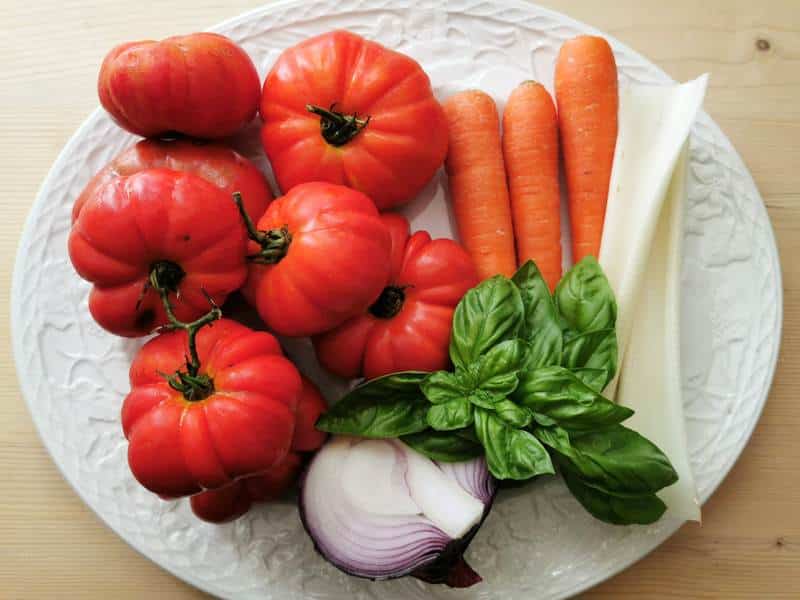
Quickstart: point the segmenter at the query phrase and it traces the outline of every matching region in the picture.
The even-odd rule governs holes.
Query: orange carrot
[[[503,116],[503,151],[508,181],[518,261],[520,265],[529,259],[535,262],[552,291],[561,276],[562,257],[561,250],[558,133],[556,110],[550,95],[541,84],[527,80],[517,87],[509,97]]]
[[[598,256],[601,240],[618,125],[618,85],[616,64],[610,46],[604,38],[590,36],[579,36],[563,44],[556,63],[555,76],[555,89],[568,192],[568,203],[572,235],[573,260],[577,262],[586,255]]]
[[[472,90],[454,94],[443,104],[449,128],[449,147],[446,164],[453,206],[460,238],[475,263],[479,276],[483,279],[499,274],[510,276],[514,273],[516,266],[512,219],[500,138],[498,111],[494,101],[483,92]]]

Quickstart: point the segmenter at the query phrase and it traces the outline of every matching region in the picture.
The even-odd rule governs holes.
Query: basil
[[[519,291],[516,285],[505,277],[498,275],[482,282],[476,287],[467,292],[458,305],[454,313],[450,347],[450,357],[456,367],[465,367],[473,363],[484,354],[499,343],[516,337],[522,324],[525,313]]]
[[[621,425],[616,425],[608,428],[581,434],[570,434],[559,428],[539,428],[535,430],[536,437],[559,454],[566,469],[573,472],[583,483],[608,494],[621,495],[633,495],[652,494],[676,482],[678,476],[668,459],[657,446],[636,432]]]
[[[518,371],[522,367],[528,347],[526,343],[519,339],[504,341],[496,346],[475,362],[474,375],[476,386],[480,389],[491,393],[506,396],[515,390],[518,383]]]
[[[432,404],[440,404],[457,399],[464,398],[469,392],[469,388],[465,389],[457,377],[452,373],[445,371],[437,371],[427,376],[422,382],[420,386],[422,392]]]
[[[630,417],[634,413],[630,409],[613,403],[588,386],[572,372],[561,366],[552,366],[539,369],[526,373],[521,377],[519,385],[512,397],[517,403],[548,417],[564,428],[572,430],[588,430],[618,423]]]
[[[569,340],[564,343],[561,361],[562,365],[570,369],[583,368],[602,369],[606,371],[606,377],[599,390],[603,389],[616,373],[617,369],[618,351],[616,333],[613,328],[592,330],[572,336]]]
[[[437,431],[447,431],[464,428],[472,424],[473,420],[473,407],[467,398],[458,398],[439,404],[435,404],[429,407],[426,414],[426,423],[432,428]]]
[[[420,390],[420,384],[428,373],[412,372],[401,372],[374,379],[355,388],[325,412],[316,422],[316,428],[329,433],[353,435],[372,438],[391,438],[421,431],[427,428],[426,414],[430,405]]]
[[[491,473],[499,479],[525,480],[538,475],[554,473],[554,468],[547,452],[540,442],[528,431],[511,427],[496,415],[483,409],[475,409],[475,431],[486,452],[487,465]]]
[[[510,425],[517,428],[525,428],[533,421],[533,413],[525,407],[519,406],[510,400],[505,399],[495,404],[493,408],[498,417]]]
[[[469,460],[483,455],[483,448],[476,438],[471,439],[456,431],[450,432],[443,432],[427,430],[418,433],[402,436],[401,440],[410,447],[431,459],[441,462],[457,462]],[[463,430],[472,433],[473,429]]]
[[[576,368],[571,370],[572,374],[588,387],[598,393],[600,393],[607,384],[608,376],[608,370],[601,368]]]
[[[567,486],[572,494],[591,515],[600,520],[612,524],[621,525],[640,524],[644,525],[656,522],[665,512],[667,508],[663,501],[654,494],[628,497],[621,497],[608,494],[586,485],[574,474],[568,471],[562,471],[562,475]]]
[[[587,256],[568,271],[557,285],[554,296],[557,310],[568,329],[578,334],[593,330],[614,328],[616,322],[617,308],[613,292],[600,266],[593,257]]]
[[[559,364],[562,352],[563,340],[562,332],[554,302],[547,285],[534,262],[529,260],[516,272],[512,279],[519,289],[525,312],[525,317],[519,334],[521,338],[528,341],[530,345],[529,353],[526,358],[526,368],[535,368],[555,364]]]

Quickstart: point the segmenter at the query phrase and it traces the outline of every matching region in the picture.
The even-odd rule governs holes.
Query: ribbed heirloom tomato
[[[139,142],[117,156],[91,179],[73,205],[72,220],[76,220],[82,207],[107,182],[117,177],[131,175],[146,169],[163,168],[195,174],[215,185],[230,195],[237,190],[242,194],[248,214],[256,220],[260,217],[273,197],[266,179],[253,163],[230,148],[219,144],[189,140],[168,141],[148,138]]]
[[[196,516],[206,521],[218,523],[234,520],[247,512],[253,504],[277,499],[286,494],[298,477],[302,464],[301,453],[312,452],[319,449],[328,435],[315,429],[314,424],[327,405],[316,386],[309,380],[301,375],[302,383],[302,390],[298,399],[295,417],[295,430],[290,451],[281,463],[264,473],[238,480],[223,488],[202,492],[191,497],[191,507]]]
[[[334,31],[304,41],[282,53],[265,80],[260,110],[263,121],[262,141],[279,185],[284,192],[304,181],[326,181],[346,185],[366,193],[381,210],[407,202],[415,197],[443,163],[447,149],[447,128],[442,108],[433,95],[429,78],[418,63],[411,58],[346,31]]]
[[[239,46],[224,36],[212,33],[195,33],[190,35],[170,37],[159,42],[150,40],[125,43],[113,48],[104,59],[98,78],[98,92],[101,103],[119,125],[130,132],[146,137],[178,133],[201,138],[219,138],[232,135],[255,117],[260,96],[260,80],[252,60]]]
[[[208,296],[221,305],[228,295],[242,286],[247,276],[246,252],[246,231],[232,198],[218,187],[195,175],[164,169],[150,169],[125,177],[114,178],[101,187],[84,204],[71,230],[68,243],[70,259],[79,275],[93,284],[89,299],[90,312],[99,325],[114,334],[131,337],[146,335],[168,321],[158,290],[162,288],[169,292],[177,318],[189,322],[208,311]]]
[[[128,461],[134,476],[147,489],[167,497],[179,497],[225,486],[239,478],[264,473],[282,464],[290,451],[295,425],[295,410],[301,391],[300,375],[292,363],[283,356],[277,340],[268,333],[254,331],[234,321],[224,319],[205,326],[195,327],[196,343],[191,331],[178,330],[160,334],[142,347],[130,368],[131,390],[122,407],[122,426],[129,442]],[[207,323],[220,316],[218,312],[203,317]]]
[[[364,376],[369,379],[394,372],[408,370],[432,371],[446,368],[449,363],[448,351],[454,310],[463,295],[480,281],[471,259],[461,246],[449,239],[432,239],[426,231],[419,231],[409,236],[409,222],[401,215],[386,214],[381,216],[392,235],[392,272],[389,284],[368,310],[333,329],[314,338],[314,345],[319,362],[331,372],[347,377]]]
[[[249,248],[250,268],[244,294],[271,330],[289,336],[306,336],[322,332],[365,310],[378,296],[389,278],[391,239],[372,201],[364,194],[343,186],[320,182],[299,185],[271,203],[255,228],[252,223],[248,223],[251,240]]]

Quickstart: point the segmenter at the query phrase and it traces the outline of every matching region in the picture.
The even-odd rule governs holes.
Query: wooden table
[[[635,566],[585,595],[591,598],[753,598],[800,597],[800,399],[793,386],[800,381],[800,302],[800,165],[800,5],[797,0],[603,0],[539,0],[543,4],[598,26],[644,54],[681,81],[708,70],[713,75],[705,106],[740,150],[762,193],[774,225],[783,262],[785,302],[784,342],[772,392],[761,420],[740,461],[704,509],[704,524],[687,524],[673,538]],[[0,598],[139,598],[146,597],[197,598],[204,596],[142,557],[102,524],[67,485],[43,448],[19,393],[9,343],[8,289],[17,242],[27,213],[40,184],[63,145],[96,104],[95,77],[104,52],[118,42],[197,30],[260,4],[261,0],[173,0],[156,3],[115,0],[3,0],[0,7],[0,280],[3,290],[0,306],[0,435]]]

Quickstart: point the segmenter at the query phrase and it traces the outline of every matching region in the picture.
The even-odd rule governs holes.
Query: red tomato
[[[73,205],[72,220],[76,220],[83,205],[105,184],[113,178],[130,175],[149,168],[164,168],[198,175],[225,191],[229,196],[238,190],[242,195],[246,211],[254,219],[258,219],[263,213],[273,196],[265,177],[251,162],[230,148],[218,144],[186,140],[165,141],[154,139],[143,140],[122,152],[92,178]]]
[[[408,221],[399,215],[387,214],[381,217],[392,233],[392,274],[390,282],[376,302],[369,309],[332,330],[314,338],[314,347],[320,363],[331,372],[347,377],[364,376],[369,379],[394,372],[407,370],[432,371],[446,368],[449,364],[448,351],[454,310],[463,295],[480,281],[472,261],[462,246],[449,239],[432,239],[426,231],[419,231],[410,237]]]
[[[264,473],[239,480],[223,488],[202,492],[191,497],[191,507],[196,516],[207,521],[218,523],[234,520],[247,512],[253,503],[277,499],[284,495],[298,477],[302,460],[298,452],[310,452],[320,448],[328,435],[315,429],[314,424],[327,406],[317,387],[308,379],[301,375],[302,389],[297,403],[295,429],[290,452],[282,462]]]
[[[443,110],[433,95],[429,78],[417,62],[407,56],[346,31],[334,31],[307,40],[283,52],[266,78],[260,108],[263,121],[262,141],[281,189],[285,191],[302,182],[325,181],[350,186],[367,194],[381,210],[407,202],[417,195],[442,164],[447,151],[448,135]]]
[[[302,377],[303,386],[296,410],[296,424],[291,448],[295,451],[302,452],[312,452],[320,448],[327,438],[327,434],[316,429],[315,424],[320,415],[327,409],[327,403],[315,384],[305,377]]]
[[[234,134],[255,117],[260,96],[260,79],[252,61],[246,53],[230,39],[214,33],[196,33],[188,35],[171,37],[159,42],[150,40],[125,43],[113,48],[104,59],[98,78],[98,92],[101,103],[119,125],[132,133],[147,137],[178,133],[201,138],[220,138]]]
[[[202,520],[214,523],[222,523],[232,521],[246,514],[254,503],[279,499],[295,481],[299,473],[302,462],[300,455],[291,451],[283,461],[265,473],[238,480],[225,487],[196,494],[190,498],[190,505],[195,515]]]
[[[197,335],[198,375],[204,381],[203,392],[189,397],[171,386],[164,375],[181,372],[189,352],[186,331],[178,330],[161,334],[146,343],[136,356],[130,370],[131,389],[122,406],[122,426],[129,443],[128,462],[135,477],[147,489],[164,496],[179,497],[225,486],[239,478],[266,472],[284,461],[290,449],[295,425],[294,415],[302,384],[299,373],[290,361],[283,356],[277,340],[267,332],[256,332],[234,321],[223,319],[201,329]]]
[[[118,335],[133,337],[145,335],[167,322],[160,296],[151,284],[151,274],[155,272],[170,296],[177,317],[183,321],[192,321],[208,310],[207,293],[220,306],[229,293],[241,287],[248,275],[245,257],[246,233],[235,205],[227,193],[198,176],[164,169],[153,169],[110,180],[86,202],[72,227],[68,244],[71,261],[79,275],[93,284],[89,299],[89,308],[94,319],[105,329]]]
[[[280,334],[290,336],[305,336],[322,332],[365,310],[378,296],[388,280],[391,243],[390,236],[371,200],[359,192],[342,186],[321,182],[298,185],[287,194],[271,203],[258,223],[262,244],[250,241],[249,256],[259,255],[272,264],[251,263],[244,292],[268,327]]]

